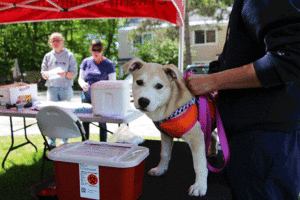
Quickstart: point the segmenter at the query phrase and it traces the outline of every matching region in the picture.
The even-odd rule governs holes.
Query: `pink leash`
[[[208,155],[208,148],[211,142],[211,132],[212,134],[211,125],[211,117],[208,103],[208,99],[207,95],[203,95],[198,97],[199,103],[199,119],[204,136],[205,140],[206,152]],[[216,107],[216,123],[220,142],[224,157],[224,166],[221,168],[215,168],[213,167],[207,162],[208,167],[210,171],[215,172],[219,172],[225,167],[228,162],[230,157],[229,148],[227,140],[222,122],[218,111]]]
[[[202,132],[203,130],[204,135],[206,150],[206,154],[208,154],[208,149],[210,145],[211,141],[211,132],[212,134],[211,125],[211,118],[208,101],[209,97],[208,95],[203,95],[201,96],[197,96],[199,103],[199,119],[201,126]],[[215,107],[216,113],[216,122],[218,133],[219,139],[223,153],[224,157],[224,164],[222,168],[215,168],[210,165],[207,161],[208,168],[210,171],[215,172],[219,172],[225,167],[228,162],[230,157],[229,148],[226,136],[222,122],[220,115],[218,111],[217,107]],[[195,73],[191,71],[186,73],[185,73],[183,77],[185,78],[188,74],[193,74]]]

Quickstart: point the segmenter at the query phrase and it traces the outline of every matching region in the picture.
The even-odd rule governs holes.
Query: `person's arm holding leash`
[[[217,90],[230,89],[238,89],[245,88],[260,87],[262,86],[257,76],[254,68],[252,63],[238,68],[231,69],[216,73],[208,75],[188,75],[184,80],[186,84],[190,90],[194,95],[201,95],[213,92]]]
[[[257,87],[270,88],[276,86],[286,86],[293,82],[300,80],[300,42],[299,33],[300,27],[299,23],[293,23],[289,24],[278,24],[278,26],[268,31],[260,31],[256,37],[262,41],[266,47],[265,50],[265,55],[252,62],[242,66],[238,67],[233,66],[227,67],[227,70],[208,75],[197,75],[187,76],[185,82],[191,92],[197,95],[205,94],[217,90],[233,89],[252,88]],[[226,60],[227,66],[231,62],[227,59],[220,58]]]

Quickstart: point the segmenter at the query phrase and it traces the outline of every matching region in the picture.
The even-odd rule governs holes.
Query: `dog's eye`
[[[161,89],[163,86],[163,85],[158,83],[158,84],[155,85],[156,90],[157,89]]]
[[[143,80],[138,80],[136,81],[137,85],[142,86],[143,84]]]

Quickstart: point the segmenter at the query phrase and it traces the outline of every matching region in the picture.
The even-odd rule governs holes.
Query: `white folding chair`
[[[38,113],[36,117],[38,126],[42,135],[44,139],[44,149],[42,161],[42,165],[41,180],[43,177],[44,169],[45,165],[45,161],[48,160],[46,156],[46,151],[54,148],[48,144],[46,136],[52,138],[73,138],[82,137],[82,141],[86,141],[85,133],[80,120],[75,114],[70,111],[60,107],[54,106],[48,106],[41,109]]]

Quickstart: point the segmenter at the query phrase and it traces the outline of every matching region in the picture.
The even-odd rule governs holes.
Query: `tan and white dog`
[[[163,66],[156,63],[147,63],[137,58],[135,58],[125,64],[125,72],[130,72],[133,76],[132,90],[134,101],[134,106],[138,109],[145,113],[148,117],[154,121],[159,121],[168,117],[177,109],[188,103],[194,97],[182,81],[183,75],[176,66],[172,64]],[[205,148],[204,134],[201,129],[200,123],[196,121],[196,124],[188,131],[182,137],[189,145],[192,153],[194,169],[195,170],[196,178],[195,182],[189,189],[189,195],[194,196],[205,196],[207,189],[207,180],[208,172]],[[163,174],[167,171],[169,162],[171,158],[171,154],[173,143],[173,138],[161,132],[161,158],[157,167],[151,169],[147,174],[154,176],[159,176]]]

